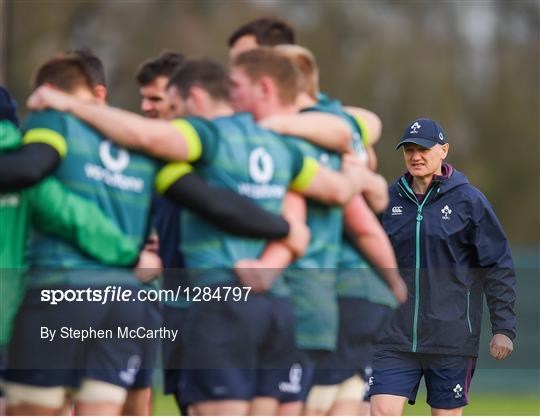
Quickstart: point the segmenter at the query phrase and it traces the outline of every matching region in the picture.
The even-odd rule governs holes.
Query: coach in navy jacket
[[[483,299],[485,293],[490,313],[493,336],[490,346],[491,356],[501,360],[510,354],[515,333],[516,316],[514,310],[516,282],[508,242],[488,200],[480,191],[470,184],[465,176],[448,164],[443,164],[448,148],[443,130],[435,121],[420,118],[407,127],[398,147],[404,146],[404,156],[408,171],[389,188],[390,203],[382,219],[383,225],[392,243],[400,270],[409,290],[408,301],[397,310],[378,342],[378,349],[402,352],[473,358],[478,355]],[[434,408],[451,409],[464,404],[454,405],[442,401]]]

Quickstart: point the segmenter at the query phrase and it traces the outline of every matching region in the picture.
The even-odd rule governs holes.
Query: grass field
[[[540,394],[516,394],[511,392],[504,394],[471,394],[470,399],[470,405],[466,407],[464,415],[482,415],[486,416],[511,415],[529,415],[536,416],[540,415]],[[178,415],[178,410],[176,407],[173,397],[158,394],[154,398],[154,415]],[[425,393],[423,392],[418,394],[416,405],[412,406],[407,405],[405,409],[405,415],[411,416],[420,415],[430,415],[430,411],[425,401]]]

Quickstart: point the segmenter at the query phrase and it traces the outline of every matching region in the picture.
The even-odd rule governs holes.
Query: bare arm
[[[303,138],[312,143],[321,147],[335,152],[342,153],[351,150],[352,132],[350,125],[340,117],[326,113],[313,111],[298,114],[286,115],[275,115],[263,119],[258,123],[263,127],[277,132],[281,134],[295,136]]]
[[[378,220],[369,208],[363,198],[359,196],[355,196],[347,205],[344,210],[344,218],[346,230],[359,250],[378,271],[387,283],[400,303],[406,302],[407,294],[407,289],[405,284],[399,273],[395,256],[389,239]]]
[[[382,122],[380,118],[373,112],[363,108],[350,106],[345,107],[346,112],[353,116],[360,121],[360,124],[363,129],[363,134],[367,137],[363,139],[365,139],[367,144],[372,145],[376,143],[380,139],[382,132]]]
[[[372,145],[368,144],[367,148],[366,146],[366,150],[368,157],[368,168],[373,171],[375,172],[377,170],[378,164],[378,159],[374,149]]]
[[[373,172],[368,168],[366,166],[364,174],[364,185],[362,190],[362,194],[370,208],[377,214],[382,213],[388,205],[389,200],[387,183],[383,176]]]
[[[308,186],[298,191],[303,195],[326,204],[343,206],[355,195],[360,191],[364,185],[364,178],[363,173],[366,172],[365,165],[358,157],[352,154],[344,154],[341,172],[336,172],[319,165],[315,176]]]
[[[188,157],[188,147],[186,139],[172,124],[166,121],[145,118],[134,113],[114,108],[104,105],[99,105],[82,101],[65,93],[47,86],[41,86],[28,98],[27,105],[30,109],[37,110],[48,108],[53,108],[60,111],[71,113],[94,127],[116,143],[127,148],[143,151],[155,157],[170,160],[185,161]]]

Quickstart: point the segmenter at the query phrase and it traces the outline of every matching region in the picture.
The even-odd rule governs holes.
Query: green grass
[[[531,393],[529,394],[523,394],[510,392],[498,394],[493,393],[485,394],[478,394],[470,393],[470,404],[464,410],[464,415],[488,416],[529,415],[535,416],[540,415],[540,395]],[[412,416],[425,415],[430,415],[430,407],[425,403],[426,397],[425,392],[418,394],[415,406],[406,405],[404,415]]]
[[[501,415],[530,415],[535,416],[540,415],[540,394],[521,394],[509,392],[510,393],[492,394],[470,394],[470,405],[465,408],[464,415],[496,416]],[[162,394],[156,394],[154,398],[154,415],[179,415],[173,396],[166,396]],[[430,415],[430,411],[429,407],[425,402],[425,391],[417,395],[417,403],[413,406],[407,405],[405,409],[405,415],[411,416],[420,415]]]
[[[159,392],[154,392],[153,399],[153,415],[161,416],[166,415],[173,415],[171,416],[179,415],[179,411],[176,405],[175,401],[174,396],[170,395],[165,395]]]

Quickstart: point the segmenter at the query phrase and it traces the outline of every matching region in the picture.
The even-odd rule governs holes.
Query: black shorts
[[[136,301],[103,303],[82,301],[52,305],[40,301],[40,289],[32,289],[27,292],[15,321],[13,334],[9,347],[6,380],[28,385],[44,387],[63,386],[78,387],[83,378],[91,378],[126,388],[137,387],[148,387],[151,383],[151,371],[154,367],[159,341],[154,338],[126,338],[125,329],[133,330],[142,327],[149,329],[158,329],[161,325],[160,307],[156,303]],[[74,332],[84,330],[91,333],[85,341]],[[92,289],[105,289],[106,286],[97,286]],[[139,289],[134,286],[131,290],[135,293]],[[68,287],[58,287],[54,289],[65,290]],[[51,337],[51,331],[55,331],[55,337]],[[123,289],[130,289],[127,285]]]
[[[250,294],[245,301],[236,302],[231,300],[194,303],[189,307],[184,335],[185,353],[182,357],[183,368],[180,391],[185,402],[189,404],[213,400],[249,400],[259,396],[263,396],[279,398],[281,394],[280,387],[284,371],[288,372],[296,361],[294,322],[292,303],[289,298],[275,297],[265,294]]]

